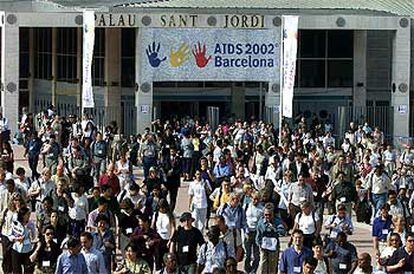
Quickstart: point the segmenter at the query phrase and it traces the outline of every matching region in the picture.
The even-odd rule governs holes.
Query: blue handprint
[[[166,56],[162,59],[159,58],[160,43],[159,42],[157,46],[155,42],[153,42],[152,45],[148,45],[148,49],[146,49],[146,53],[148,57],[148,60],[151,66],[155,68],[155,67],[159,67],[160,63],[166,60]]]

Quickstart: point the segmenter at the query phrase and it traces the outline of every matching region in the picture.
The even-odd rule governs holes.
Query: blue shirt
[[[302,273],[302,268],[303,262],[306,258],[311,257],[312,257],[312,252],[309,248],[303,247],[300,253],[297,253],[295,249],[293,247],[289,247],[283,251],[279,267],[280,272],[286,273],[289,274],[295,274]]]
[[[58,258],[55,274],[86,274],[89,272],[88,271],[86,263],[84,256],[80,253],[73,255],[70,254],[69,251],[65,251],[65,252],[61,254]]]
[[[379,241],[384,241],[386,240],[388,235],[391,231],[391,227],[392,223],[391,216],[389,215],[386,220],[383,220],[381,216],[375,218],[373,222],[372,231],[372,235],[373,237],[377,237]]]

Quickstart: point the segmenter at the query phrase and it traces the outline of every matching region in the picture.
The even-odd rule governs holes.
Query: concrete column
[[[52,91],[51,89],[52,97],[52,103],[55,107],[57,104],[57,34],[58,30],[55,26],[52,29],[52,38],[51,36],[52,42],[52,48],[51,46],[52,54],[51,58],[52,80]]]
[[[19,110],[19,28],[15,20],[6,20],[1,32],[1,64],[2,68],[1,81],[2,85],[1,92],[1,103],[3,116],[7,118],[12,135],[14,134],[17,129]],[[11,17],[16,18],[14,14],[6,14],[6,18]],[[8,22],[12,22],[12,25]]]
[[[81,110],[82,100],[82,55],[83,37],[82,28],[77,28],[77,78],[78,82],[77,87],[77,105]]]
[[[135,104],[137,108],[137,133],[143,133],[144,129],[147,127],[151,128],[151,124],[153,115],[153,85],[152,80],[141,77],[141,71],[140,73],[141,65],[140,66],[141,58],[145,58],[145,49],[141,49],[140,44],[141,37],[140,36],[140,31],[137,27],[136,42],[136,74],[137,88],[135,98]]]
[[[105,28],[105,45],[104,68],[104,79],[105,83],[104,92],[104,102],[106,109],[108,119],[107,123],[114,120],[116,121],[120,129],[122,129],[121,112],[121,55],[121,28]]]
[[[409,137],[409,120],[410,106],[409,101],[410,79],[410,44],[411,40],[410,25],[404,28],[399,26],[399,28],[394,32],[393,43],[392,77],[392,83],[395,88],[392,88],[391,95],[392,106],[394,107],[394,113],[393,117],[394,121],[393,128],[393,132],[394,142],[399,137]]]
[[[34,29],[30,27],[29,32],[29,76],[28,81],[29,101],[29,112],[34,112],[34,100],[35,96],[33,87],[34,85],[34,34]]]
[[[244,119],[245,117],[245,91],[244,87],[240,86],[236,86],[233,82],[231,89],[231,110],[232,114],[235,114],[236,118]]]
[[[365,107],[366,105],[367,93],[366,89],[367,81],[367,73],[366,69],[367,65],[366,59],[367,45],[367,31],[363,30],[359,31],[355,30],[354,33],[354,58],[353,73],[354,77],[353,86],[353,103],[354,107]]]

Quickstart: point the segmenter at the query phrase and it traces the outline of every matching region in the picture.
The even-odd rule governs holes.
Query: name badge
[[[339,263],[339,269],[344,270],[348,269],[347,268],[347,265],[342,263]]]
[[[344,203],[345,201],[346,203],[346,197],[342,197],[341,196],[340,201]]]
[[[262,249],[268,250],[271,251],[276,251],[277,249],[278,239],[274,237],[263,237],[262,239],[262,243],[261,245]]]
[[[188,253],[189,251],[189,246],[187,245],[188,246],[183,246],[182,250],[183,252],[184,253]]]
[[[49,157],[54,157],[54,153],[49,153]]]
[[[229,220],[227,224],[227,225],[229,228],[233,228],[237,225],[236,224],[234,220]]]
[[[388,235],[388,231],[389,233],[388,229],[382,229],[382,234],[384,235]]]
[[[297,266],[293,268],[293,272],[296,273],[301,273],[301,267],[299,266]]]
[[[338,232],[334,231],[333,230],[330,234],[330,238],[335,239],[337,238]]]
[[[126,231],[127,234],[131,234],[133,232],[132,228],[127,228]]]
[[[58,209],[58,211],[64,212],[65,208],[63,206],[59,206]]]
[[[58,243],[57,238],[53,238],[53,242],[55,242],[57,244]]]
[[[313,196],[315,196],[315,198],[318,194],[319,193],[315,191],[314,193],[313,191]]]
[[[98,150],[98,152],[97,150],[98,154],[102,154],[103,152],[103,150]]]
[[[51,266],[50,261],[43,261],[42,264],[43,267],[50,267]]]

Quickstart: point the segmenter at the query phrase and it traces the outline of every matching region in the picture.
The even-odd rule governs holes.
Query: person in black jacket
[[[38,138],[36,130],[31,134],[30,139],[27,143],[26,148],[26,150],[24,154],[25,157],[28,157],[28,160],[29,166],[32,172],[32,179],[37,179],[41,175],[37,172],[37,168],[39,159],[40,152],[43,144],[40,138]]]
[[[167,189],[170,201],[170,206],[172,211],[174,211],[178,194],[178,190],[180,186],[180,182],[181,166],[181,158],[177,153],[177,149],[174,147],[170,147],[170,155],[164,159],[164,166],[166,177],[166,181],[165,185]]]

